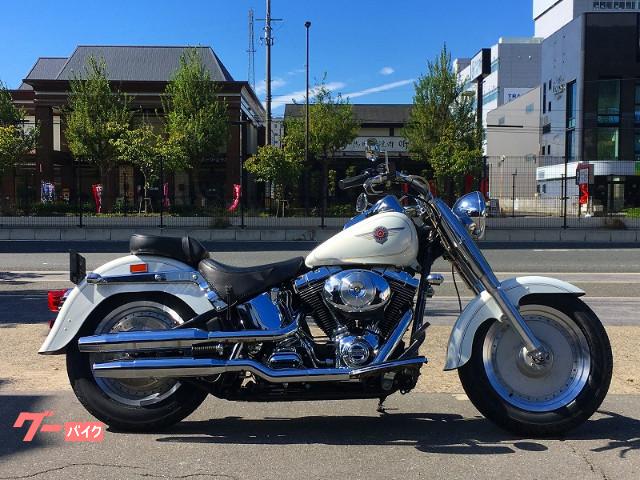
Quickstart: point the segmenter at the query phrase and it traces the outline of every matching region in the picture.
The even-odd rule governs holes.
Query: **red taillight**
[[[53,290],[48,292],[48,297],[47,295],[48,303],[48,307],[50,311],[54,312],[58,312],[60,309],[64,299],[67,290]]]
[[[147,273],[148,271],[148,264],[131,264],[130,267],[130,273]]]

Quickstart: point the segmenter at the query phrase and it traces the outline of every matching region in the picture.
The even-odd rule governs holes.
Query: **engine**
[[[295,282],[295,287],[303,306],[315,323],[335,344],[336,366],[355,368],[365,365],[373,359],[375,351],[386,341],[404,313],[412,307],[414,297],[418,284],[417,280],[405,272],[392,269],[342,269],[335,267],[321,267],[298,278]]]

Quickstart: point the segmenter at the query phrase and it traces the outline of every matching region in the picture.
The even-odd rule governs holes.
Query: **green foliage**
[[[167,146],[171,154],[167,157],[173,160],[175,168],[186,169],[197,167],[202,160],[219,152],[226,144],[228,136],[228,119],[225,101],[218,96],[218,86],[212,81],[210,73],[205,67],[197,50],[191,48],[181,57],[180,66],[165,89],[164,104],[166,128],[168,136]]]
[[[144,194],[146,199],[148,189],[159,174],[161,162],[161,158],[163,154],[163,139],[161,135],[155,133],[152,126],[146,122],[142,122],[141,124],[131,129],[125,130],[119,138],[112,140],[112,144],[115,149],[117,159],[122,162],[130,164],[138,168],[144,176]]]
[[[90,161],[99,167],[102,176],[114,167],[117,161],[116,141],[123,136],[130,126],[133,114],[130,108],[130,98],[118,91],[112,91],[107,74],[105,62],[90,57],[82,75],[75,75],[71,81],[68,108],[64,111],[66,128],[65,134],[69,148],[75,158]]]
[[[264,182],[273,182],[276,186],[276,197],[280,199],[285,198],[286,189],[296,184],[302,171],[302,163],[299,157],[288,151],[272,145],[267,145],[259,148],[257,153],[245,161],[245,167],[247,171],[255,175],[258,180]]]
[[[333,154],[353,141],[357,135],[359,125],[354,118],[352,106],[338,94],[335,99],[325,85],[316,86],[314,97],[309,107],[309,150],[312,155],[326,160],[328,156]],[[304,153],[305,130],[305,122],[304,118],[287,119],[283,142],[286,149],[299,154]]]
[[[456,75],[452,67],[451,56],[445,45],[434,61],[428,62],[428,72],[420,77],[415,84],[415,92],[410,119],[402,134],[407,138],[412,158],[425,162],[439,183],[446,182],[450,187],[455,178],[461,179],[462,175],[475,172],[479,167],[481,155],[482,130],[478,128],[473,107],[473,97],[463,94],[463,85],[459,83]]]
[[[20,162],[26,154],[36,148],[39,132],[39,128],[27,128],[23,127],[25,115],[24,110],[15,106],[8,90],[4,84],[0,81],[0,174]]]

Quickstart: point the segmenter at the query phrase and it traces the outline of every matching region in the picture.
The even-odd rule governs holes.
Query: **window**
[[[498,89],[496,88],[489,92],[485,95],[483,97],[483,105],[491,102],[497,99],[498,95]]]
[[[634,116],[636,124],[640,124],[640,83],[636,83],[635,88],[635,112]]]
[[[568,83],[566,90],[567,94],[566,117],[566,128],[575,128],[576,124],[577,110],[577,97],[576,93],[577,89],[575,81]]]
[[[546,112],[547,94],[547,85],[545,82],[543,85],[543,99],[542,103],[543,109],[543,114],[547,113]]]
[[[528,115],[529,114],[534,112],[534,104],[532,103],[527,105],[526,104],[525,111]]]
[[[615,125],[620,123],[620,81],[616,79],[614,80],[600,80],[598,87],[598,124],[605,125]]]
[[[576,155],[575,129],[570,129],[572,130],[567,130],[566,135],[566,142],[565,147],[566,151],[565,154],[567,158],[567,161],[572,161],[575,159]]]
[[[547,148],[547,155],[550,156],[551,154],[551,145],[548,145]]]
[[[598,128],[597,135],[597,160],[618,160],[619,144],[619,132],[618,128]]]
[[[635,134],[634,150],[635,158],[636,161],[640,161],[640,131],[636,131]]]
[[[498,119],[498,125],[504,125],[505,123],[505,117],[503,116]]]
[[[551,101],[549,101],[548,106],[548,110],[550,113],[552,109],[551,106],[552,105]]]

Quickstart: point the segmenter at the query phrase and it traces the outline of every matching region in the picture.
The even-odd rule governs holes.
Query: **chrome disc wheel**
[[[167,330],[183,322],[182,318],[173,310],[166,306],[159,303],[148,301],[136,301],[120,306],[108,314],[97,326],[95,334],[99,334],[141,330]],[[146,406],[160,402],[173,394],[181,384],[175,380],[151,378],[131,379],[114,379],[94,377],[96,383],[104,393],[113,399],[126,405],[135,406]],[[101,354],[96,353],[89,356],[89,360],[91,364],[111,361],[121,359],[130,359],[130,355],[121,353]]]
[[[577,324],[564,313],[552,307],[537,305],[526,305],[521,308],[522,315],[533,332],[550,354],[548,360],[538,366],[528,355],[521,339],[509,325],[497,321],[490,327],[484,340],[482,358],[487,377],[491,385],[498,395],[515,407],[532,412],[543,412],[552,411],[570,404],[584,388],[590,373],[591,361],[588,343],[584,334]]]

